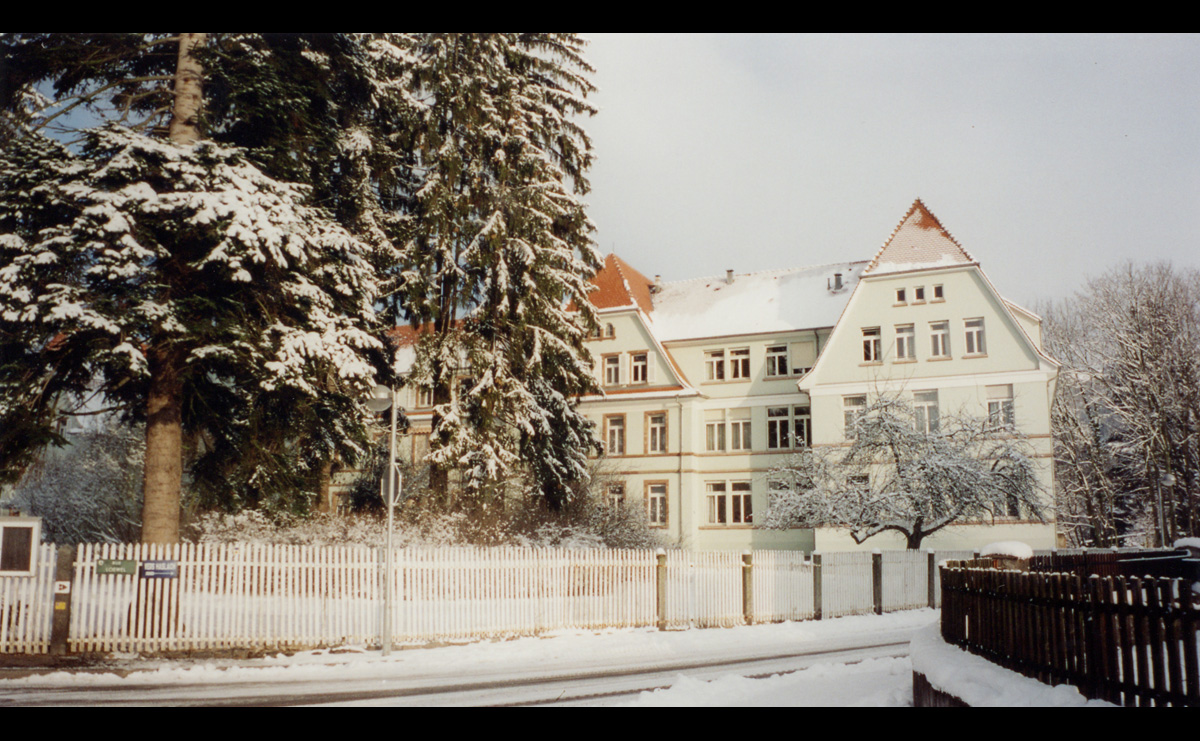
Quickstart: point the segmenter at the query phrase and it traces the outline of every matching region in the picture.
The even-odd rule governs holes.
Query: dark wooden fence
[[[941,570],[942,602],[942,635],[946,641],[1013,670],[1050,684],[1068,683],[1077,686],[1085,696],[1125,705],[1200,705],[1200,673],[1198,669],[1197,632],[1200,614],[1190,580],[1005,571],[964,568],[951,564]]]
[[[1029,572],[1048,572],[1106,576],[1152,576],[1200,580],[1200,560],[1193,559],[1187,550],[1174,551],[1158,549],[1125,549],[1112,551],[1096,550],[1063,553],[1059,552],[1040,553],[1029,560]]]

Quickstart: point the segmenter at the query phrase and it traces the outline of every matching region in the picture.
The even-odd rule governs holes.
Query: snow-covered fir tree
[[[357,402],[376,381],[384,348],[372,333],[378,288],[367,245],[311,201],[311,189],[268,176],[246,150],[205,140],[203,51],[211,40],[204,34],[117,34],[105,36],[15,35],[3,39],[6,137],[0,159],[0,405],[4,429],[14,420],[28,435],[0,453],[9,471],[28,458],[28,446],[52,438],[54,400],[97,384],[104,398],[146,425],[144,540],[169,541],[177,539],[183,433],[205,437],[211,452],[227,448],[235,457],[264,439],[273,454],[329,461],[338,445],[349,455],[362,436],[363,407]],[[87,130],[71,149],[36,132],[74,106],[92,107],[120,122]],[[33,94],[15,95],[47,80],[60,98],[48,109]],[[301,150],[318,151],[316,136],[301,139]],[[224,133],[237,129],[231,116],[219,121]],[[261,122],[251,132],[276,143]],[[281,430],[290,433],[290,450],[284,452]],[[346,142],[329,135],[334,150]]]
[[[595,112],[585,98],[593,89],[581,39],[571,34],[428,34],[411,36],[413,90],[421,105],[412,138],[414,195],[400,264],[401,284],[392,306],[422,330],[412,381],[431,389],[436,409],[430,442],[435,496],[447,497],[449,470],[459,470],[466,491],[484,496],[524,468],[553,507],[562,506],[575,482],[587,477],[587,454],[597,446],[590,424],[576,409],[573,398],[594,388],[589,359],[582,343],[587,327],[595,326],[594,311],[587,300],[588,278],[600,264],[583,202],[592,155],[590,140],[576,119]],[[455,395],[451,386],[464,371],[470,378]]]
[[[1016,429],[987,420],[964,417],[922,418],[905,399],[884,395],[869,405],[854,424],[848,447],[841,449],[801,449],[788,464],[770,472],[771,499],[764,526],[770,528],[819,527],[846,527],[856,544],[889,530],[904,536],[910,549],[919,549],[924,539],[955,523],[1014,515],[1043,519],[1043,496],[1039,490],[1029,447]]]

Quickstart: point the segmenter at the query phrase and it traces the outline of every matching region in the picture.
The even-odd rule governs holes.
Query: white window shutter
[[[621,355],[620,380],[620,384],[628,384],[631,382],[630,369],[631,355],[627,353]]]
[[[647,382],[652,384],[656,382],[656,378],[657,358],[655,353],[647,352],[646,358],[647,356],[646,378]]]

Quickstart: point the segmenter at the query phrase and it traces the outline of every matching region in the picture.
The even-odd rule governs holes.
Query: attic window
[[[615,329],[613,324],[609,323],[605,325],[604,332],[604,336],[607,338],[615,338]]]
[[[933,288],[933,301],[940,301],[944,300],[943,285],[934,285]]]
[[[906,304],[906,288],[897,288],[896,291],[896,304]]]
[[[914,289],[914,303],[923,303],[925,300],[925,287],[921,286]]]

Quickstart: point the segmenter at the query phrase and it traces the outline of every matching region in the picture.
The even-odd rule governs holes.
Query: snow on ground
[[[913,701],[911,665],[908,658],[867,659],[853,664],[828,663],[791,673],[756,679],[729,675],[709,682],[682,677],[669,689],[643,692],[637,700],[622,705],[640,707],[700,707],[723,706],[790,707],[842,707],[861,706],[900,707],[911,706]]]
[[[916,610],[879,616],[859,616],[820,621],[662,632],[652,629],[593,631],[559,631],[536,637],[429,647],[404,647],[385,659],[379,651],[359,648],[314,651],[249,660],[147,660],[132,658],[113,662],[113,672],[54,672],[18,679],[0,680],[0,688],[120,685],[220,683],[232,693],[237,685],[273,681],[338,681],[402,676],[409,679],[451,675],[478,680],[534,676],[553,672],[655,665],[669,666],[707,659],[736,659],[846,647],[908,639],[916,629],[937,621],[936,610]],[[747,679],[731,674],[709,683],[680,677],[670,689],[641,695],[635,705],[903,705],[911,703],[911,674],[908,659],[874,659],[855,664],[824,663],[799,672],[762,679]]]

